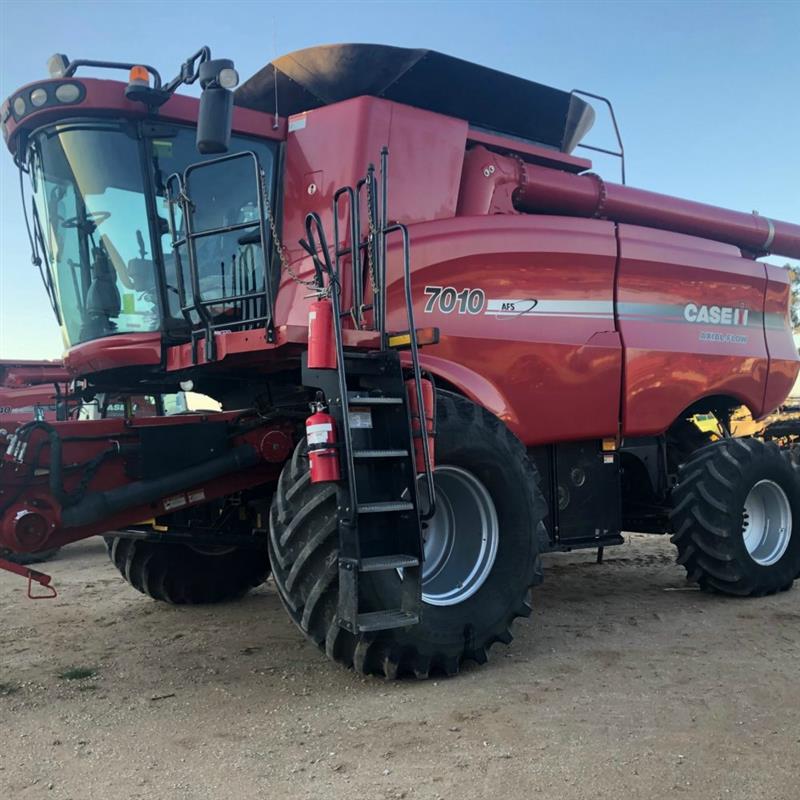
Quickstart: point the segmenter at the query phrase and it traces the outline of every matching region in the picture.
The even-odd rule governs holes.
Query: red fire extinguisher
[[[309,368],[316,369],[336,369],[336,359],[335,342],[333,332],[333,317],[331,299],[327,297],[321,297],[310,304],[308,322],[308,352],[307,363]]]
[[[416,382],[413,378],[405,381],[408,398],[414,444],[416,469],[419,474],[425,471],[425,464],[422,434],[421,417],[424,416],[431,470],[435,466],[434,439],[434,387],[431,380],[423,378],[421,382],[422,395],[424,407],[422,415],[420,415],[416,388]]]
[[[341,477],[340,464],[336,444],[336,428],[334,419],[325,409],[324,403],[316,402],[311,405],[313,413],[306,421],[306,434],[310,471],[310,479],[312,483],[338,481]]]

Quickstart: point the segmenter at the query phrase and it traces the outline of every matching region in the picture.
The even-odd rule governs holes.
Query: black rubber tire
[[[111,560],[128,583],[140,592],[154,599],[174,604],[211,604],[237,599],[264,582],[269,574],[268,556],[264,550],[239,548],[220,554],[203,554],[184,544],[161,543],[119,537],[107,536],[105,540]]]
[[[42,563],[50,560],[59,552],[60,548],[54,548],[34,553],[16,553],[9,551],[0,550],[0,557],[7,560],[20,565],[28,565]]]
[[[685,567],[689,579],[699,584],[702,589],[737,596],[761,596],[789,589],[800,574],[800,481],[798,470],[776,444],[756,439],[743,438],[720,440],[700,449],[679,469],[678,482],[672,492],[672,509],[670,513],[673,533],[672,540],[678,548],[678,563]],[[789,501],[793,521],[790,541],[784,554],[776,563],[764,567],[749,556],[742,534],[744,503],[751,488],[761,479],[769,479],[781,486]]]
[[[538,477],[523,446],[493,414],[457,395],[440,390],[437,394],[436,464],[451,464],[468,470],[481,480],[491,495],[498,515],[500,537],[495,562],[483,585],[470,597],[456,605],[442,607],[423,604],[419,623],[409,628],[354,635],[339,626],[336,619],[338,592],[338,540],[335,484],[310,484],[305,445],[302,441],[283,470],[271,507],[269,547],[274,580],[287,611],[303,633],[333,660],[364,674],[383,674],[389,679],[408,674],[424,679],[431,673],[456,674],[465,658],[484,663],[493,642],[511,643],[513,619],[530,615],[529,588],[543,580],[537,540],[546,508],[538,483]],[[378,608],[387,607],[381,598],[394,593],[399,577],[392,571],[361,574],[363,598]]]

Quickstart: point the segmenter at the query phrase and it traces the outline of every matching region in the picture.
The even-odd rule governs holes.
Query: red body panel
[[[791,328],[787,323],[789,312],[790,295],[789,278],[787,271],[769,264],[764,264],[766,279],[766,288],[764,310],[764,321],[766,344],[770,362],[764,393],[763,412],[768,414],[784,401],[795,383],[798,373],[798,355]]]
[[[161,333],[146,333],[118,334],[113,336],[86,342],[70,348],[65,355],[64,363],[73,374],[80,375],[112,369],[122,366],[152,366],[161,363],[162,354]]]
[[[616,244],[612,223],[552,217],[494,217],[462,218],[411,227],[416,324],[441,328],[441,344],[424,348],[422,359],[424,366],[499,416],[527,444],[615,435],[618,427],[622,353],[614,323],[613,303]],[[483,290],[486,299],[480,313],[444,312],[440,303],[429,308],[431,293],[425,294],[425,286]],[[403,329],[401,263],[396,256],[389,261],[389,327]]]
[[[678,234],[624,225],[619,225],[620,259],[617,295],[617,313],[625,354],[625,375],[623,393],[623,433],[632,436],[662,433],[691,403],[710,395],[728,395],[747,405],[756,416],[762,413],[768,362],[762,316],[765,281],[763,264],[741,258],[736,248]],[[748,309],[748,325],[688,322],[684,313],[688,304]]]
[[[14,429],[18,424],[37,418],[37,411],[44,420],[51,420],[56,418],[56,398],[54,386],[44,386],[25,387],[10,389],[0,387],[0,446],[2,446],[3,437],[1,431]]]
[[[46,420],[56,420],[57,384],[65,384],[71,376],[60,361],[13,360],[1,360],[0,365],[0,431],[11,431],[20,424],[37,418],[37,415]],[[65,387],[61,385],[60,389],[63,396]],[[0,443],[4,438],[0,432]]]

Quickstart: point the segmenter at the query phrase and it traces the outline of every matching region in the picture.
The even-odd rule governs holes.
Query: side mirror
[[[199,81],[202,89],[199,108],[196,144],[198,152],[204,155],[209,154],[225,153],[229,149],[232,123],[233,95],[232,89],[238,84],[238,75],[231,60],[225,59],[216,59],[203,62],[199,67]]]

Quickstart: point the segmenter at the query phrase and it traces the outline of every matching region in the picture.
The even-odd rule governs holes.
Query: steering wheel
[[[91,222],[96,227],[105,221],[111,216],[110,212],[104,211],[98,211],[96,212],[88,212],[82,217],[74,216],[66,219],[61,222],[62,227],[67,228],[82,228],[87,222]]]

